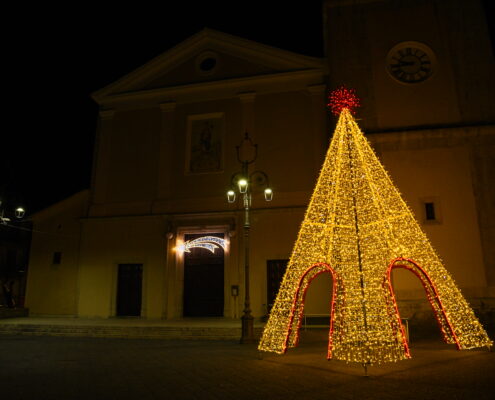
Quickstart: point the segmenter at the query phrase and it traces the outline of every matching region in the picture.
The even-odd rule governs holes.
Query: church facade
[[[326,109],[328,90],[344,84],[356,89],[363,102],[357,121],[459,287],[475,309],[481,312],[495,308],[495,244],[494,177],[495,95],[494,59],[481,2],[456,0],[447,2],[437,0],[407,2],[327,0],[322,3],[326,58],[303,56],[216,31],[205,29],[92,96],[100,107],[92,187],[35,215],[26,300],[31,315],[60,315],[86,317],[138,316],[151,319],[172,319],[188,317],[240,318],[244,305],[244,209],[241,201],[228,202],[225,195],[241,165],[236,150],[247,134],[258,152],[249,172],[263,171],[269,179],[274,198],[266,203],[262,185],[253,185],[249,243],[251,309],[255,318],[263,320],[271,307],[324,159],[335,124]],[[396,271],[392,279],[403,317],[419,318],[428,311],[422,284],[406,271]],[[316,316],[329,314],[332,279],[322,276],[313,282],[307,294],[306,314]],[[211,245],[188,249],[185,244],[209,236]]]

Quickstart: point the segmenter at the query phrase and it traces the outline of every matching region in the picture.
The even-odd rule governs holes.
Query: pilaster
[[[173,165],[173,136],[175,132],[175,118],[176,102],[167,102],[160,104],[162,119],[160,137],[158,182],[157,183],[157,195],[158,199],[168,199],[171,195],[172,174],[171,173]]]
[[[315,176],[317,176],[323,163],[326,151],[329,144],[329,132],[327,132],[326,99],[327,88],[325,84],[320,84],[316,85],[311,85],[307,87],[311,100],[311,110],[312,122],[311,126],[312,132],[314,151],[314,170]]]
[[[101,110],[99,113],[99,127],[98,127],[95,156],[95,162],[93,170],[93,186],[92,203],[105,203],[106,199],[108,182],[108,177],[111,147],[111,138],[113,133],[115,112],[114,110]]]
[[[238,96],[240,100],[241,106],[241,134],[248,132],[252,138],[255,132],[255,123],[254,125],[255,113],[254,108],[255,104],[256,92],[245,92],[243,93],[239,93]]]

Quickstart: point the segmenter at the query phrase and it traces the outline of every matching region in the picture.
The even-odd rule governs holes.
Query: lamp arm
[[[244,167],[245,163],[247,165],[252,163],[257,159],[258,151],[258,145],[253,143],[247,131],[244,138],[238,146],[236,146],[236,150],[238,162],[242,164]],[[249,146],[254,149],[253,155],[251,159],[241,159],[241,148],[244,146]]]
[[[269,187],[269,180],[268,175],[264,172],[260,170],[257,170],[252,172],[249,176],[249,180],[251,184],[257,184],[258,186],[262,185],[266,187]]]

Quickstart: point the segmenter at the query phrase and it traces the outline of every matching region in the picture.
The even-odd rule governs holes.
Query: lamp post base
[[[256,340],[254,336],[254,318],[250,315],[245,314],[241,317],[242,325],[242,335],[240,340],[240,344],[247,344],[256,343]]]

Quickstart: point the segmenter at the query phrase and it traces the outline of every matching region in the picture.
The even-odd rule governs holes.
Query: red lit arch
[[[323,273],[330,273],[332,277],[332,296],[330,310],[330,323],[328,349],[328,353],[327,358],[331,359],[332,345],[332,339],[335,315],[334,317],[337,287],[339,286],[339,278],[337,273],[326,263],[316,263],[306,270],[299,280],[298,286],[294,298],[289,320],[288,328],[284,343],[283,351],[286,352],[288,348],[297,346],[299,339],[299,335],[304,309],[304,304],[307,290],[311,282],[318,276]]]
[[[387,270],[384,282],[388,287],[392,304],[393,310],[398,318],[398,326],[403,330],[395,296],[391,282],[391,273],[394,268],[403,268],[408,270],[415,274],[419,279],[427,295],[428,300],[432,308],[445,342],[456,344],[458,350],[461,348],[459,341],[450,322],[437,289],[431,278],[423,268],[411,259],[400,257],[391,261]],[[403,343],[406,353],[410,358],[408,345],[405,339],[404,333],[402,330]]]

